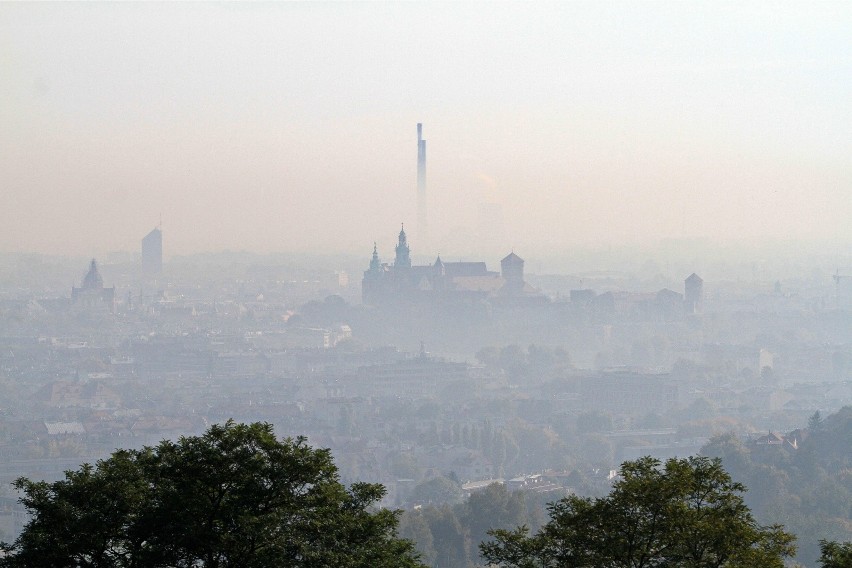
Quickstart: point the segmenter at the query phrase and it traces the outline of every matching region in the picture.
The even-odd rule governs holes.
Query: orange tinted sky
[[[0,4],[0,250],[92,254],[107,250],[137,250],[139,239],[163,217],[167,254],[224,249],[330,251],[368,251],[374,239],[388,247],[401,221],[415,225],[416,122],[423,122],[428,146],[431,243],[413,241],[414,248],[463,253],[472,239],[489,238],[495,248],[536,246],[553,251],[588,243],[648,243],[671,237],[823,239],[848,243],[852,236],[852,113],[852,5],[845,3],[590,3],[544,4],[331,4],[327,3],[217,4]],[[492,226],[502,209],[503,228]]]

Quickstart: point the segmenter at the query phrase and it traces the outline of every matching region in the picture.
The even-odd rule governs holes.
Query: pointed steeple
[[[103,288],[103,280],[98,270],[96,260],[93,258],[90,263],[89,269],[82,282],[81,288],[86,289],[98,289]]]
[[[445,267],[439,254],[436,259],[433,265],[433,271],[435,274],[443,276],[445,273]]]
[[[377,251],[377,246],[374,241],[374,247],[370,264],[370,270],[376,271],[381,268],[381,263]]]
[[[404,268],[411,268],[410,251],[407,241],[407,237],[404,228],[404,223],[399,234],[398,243],[395,250],[396,254],[394,265],[395,267]]]

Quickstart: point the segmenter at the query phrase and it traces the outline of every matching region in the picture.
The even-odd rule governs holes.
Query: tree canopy
[[[847,542],[843,543],[839,543],[831,541],[821,540],[820,545],[821,555],[819,560],[821,563],[822,568],[852,568],[852,543]]]
[[[249,425],[230,422],[212,427],[202,436],[184,437],[140,450],[120,450],[94,466],[86,464],[53,484],[20,478],[14,484],[23,494],[21,501],[33,516],[17,540],[4,548],[7,553],[0,566],[34,566],[63,568],[206,567],[420,567],[411,542],[396,537],[398,512],[373,507],[386,491],[378,484],[357,483],[347,488],[341,484],[329,450],[309,448],[304,438],[277,440],[270,424],[257,423]]]
[[[527,527],[493,531],[494,541],[480,545],[483,556],[491,563],[506,567],[527,568],[571,567],[578,568],[636,568],[666,566],[690,568],[742,568],[758,566],[764,568],[783,567],[784,559],[794,554],[793,537],[777,526],[764,527],[757,524],[741,498],[745,488],[731,479],[718,460],[701,457],[670,459],[664,464],[650,457],[622,464],[621,477],[608,496],[599,499],[570,496],[550,505],[550,520],[537,534],[530,536]]]

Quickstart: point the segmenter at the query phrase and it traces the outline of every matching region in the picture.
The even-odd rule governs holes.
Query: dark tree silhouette
[[[152,448],[117,451],[108,459],[67,472],[64,480],[50,483],[19,479],[15,485],[23,493],[22,502],[33,516],[16,542],[5,546],[7,554],[0,566],[38,566],[48,568],[225,567],[420,567],[411,542],[396,537],[397,512],[372,507],[385,494],[382,485],[359,483],[348,488],[341,484],[329,451],[307,447],[304,438],[277,440],[270,424],[257,423],[249,425],[232,423],[211,427],[204,435],[163,442]]]
[[[650,457],[624,463],[621,468],[621,478],[607,497],[594,499],[571,496],[550,505],[550,520],[536,535],[530,536],[525,526],[512,531],[492,531],[496,541],[480,545],[484,557],[491,563],[506,567],[529,568],[573,567],[578,568],[637,568],[661,566],[676,566],[686,568],[783,568],[785,559],[794,553],[793,538],[779,526],[765,527],[758,526],[741,497],[744,487],[733,481],[717,460],[699,457],[669,460],[663,465]]]

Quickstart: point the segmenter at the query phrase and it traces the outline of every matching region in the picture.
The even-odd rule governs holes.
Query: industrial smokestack
[[[422,123],[417,123],[417,203],[418,225],[418,235],[422,246],[425,245],[428,239],[426,193],[426,142],[422,137]]]

